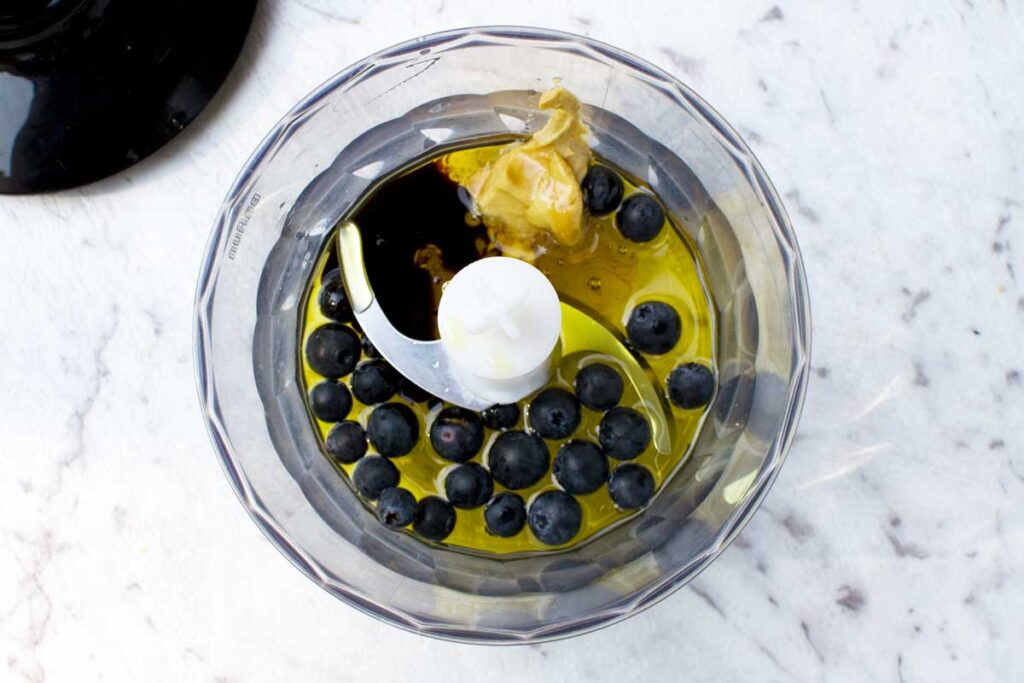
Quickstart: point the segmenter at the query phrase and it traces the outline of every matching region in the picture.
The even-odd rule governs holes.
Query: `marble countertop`
[[[85,188],[48,196],[0,198],[0,320],[0,426],[0,679],[7,681],[280,681],[415,680],[424,683],[493,680],[1011,680],[1024,678],[1024,253],[1024,5],[993,0],[930,3],[741,1],[728,3],[520,1],[511,5],[452,0],[411,3],[326,0],[264,0],[240,63],[211,109],[172,144],[130,171]],[[192,370],[192,301],[199,263],[216,210],[240,166],[274,122],[311,88],[363,55],[423,32],[483,23],[532,24],[586,34],[637,53],[678,75],[711,102],[748,139],[787,203],[807,264],[814,317],[814,371],[798,438],[767,502],[735,543],[691,585],[630,621],[569,641],[519,648],[483,648],[432,641],[388,627],[339,603],[300,574],[262,537],[232,493],[211,450],[197,403]]]

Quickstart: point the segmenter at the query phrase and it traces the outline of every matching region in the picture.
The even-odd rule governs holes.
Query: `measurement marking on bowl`
[[[237,255],[238,249],[245,234],[247,226],[250,221],[254,210],[257,206],[262,198],[259,193],[255,193],[252,197],[244,210],[242,218],[236,223],[233,230],[228,253],[229,260],[235,260]]]

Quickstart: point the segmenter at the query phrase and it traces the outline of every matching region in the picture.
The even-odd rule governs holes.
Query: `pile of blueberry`
[[[632,242],[645,243],[654,240],[661,232],[665,222],[665,213],[658,201],[650,194],[643,192],[635,192],[623,201],[624,187],[622,179],[612,170],[604,166],[594,165],[588,171],[581,184],[584,203],[589,213],[595,216],[604,216],[616,210],[615,224],[622,235]]]
[[[600,217],[616,211],[615,224],[620,233],[635,244],[653,241],[661,232],[665,222],[665,211],[652,195],[637,191],[623,201],[624,183],[617,173],[606,167],[594,164],[588,171],[581,184],[584,202],[590,214]],[[671,305],[656,300],[639,304],[631,313],[627,325],[627,335],[632,346],[641,353],[653,355],[665,354],[678,343],[682,329],[680,317]],[[690,363],[676,367],[666,380],[669,399],[680,408],[691,409],[702,407],[710,401],[715,387],[714,377],[710,369],[698,363]]]
[[[340,464],[356,464],[352,474],[352,482],[357,491],[368,500],[377,502],[377,515],[381,522],[394,529],[410,525],[425,538],[440,540],[450,534],[456,520],[450,503],[436,496],[417,501],[411,492],[398,486],[401,472],[390,460],[410,453],[419,441],[420,424],[415,414],[405,403],[390,400],[398,395],[413,403],[437,400],[418,387],[408,382],[383,360],[367,338],[361,338],[354,328],[354,316],[346,298],[339,271],[334,268],[323,277],[318,303],[321,313],[332,321],[316,329],[307,340],[305,354],[310,368],[325,378],[311,388],[309,396],[310,410],[320,420],[333,424],[324,441],[326,453]],[[353,396],[365,405],[374,406],[365,428],[356,420],[348,419],[353,406]],[[366,455],[371,444],[378,454]]]
[[[542,543],[553,546],[568,543],[579,533],[584,515],[576,496],[590,494],[607,485],[610,498],[620,510],[636,510],[648,504],[654,492],[655,480],[649,469],[634,462],[650,445],[652,436],[648,420],[635,409],[619,405],[624,391],[624,379],[613,366],[595,362],[583,368],[576,376],[572,391],[557,387],[545,389],[535,396],[526,407],[525,429],[517,429],[520,415],[517,405],[496,405],[479,414],[456,407],[444,408],[430,426],[429,437],[433,449],[442,457],[457,464],[447,472],[444,487],[448,503],[458,509],[484,508],[484,519],[488,532],[501,537],[515,536],[525,527]],[[598,427],[597,442],[574,437],[582,421],[584,408],[603,413]],[[539,484],[550,472],[559,488],[540,492],[528,504],[518,492]],[[484,445],[484,427],[499,431],[481,464],[472,461]],[[551,440],[563,442],[552,460],[548,444]],[[495,496],[496,484],[505,490]]]
[[[626,326],[627,336],[632,347],[642,353],[652,355],[665,354],[676,346],[681,334],[681,322],[678,314],[673,307],[666,303],[655,301],[640,303],[632,310]],[[715,380],[711,369],[699,363],[691,362],[675,367],[665,380],[668,397],[673,404],[683,409],[701,408],[709,403],[715,388]]]
[[[497,405],[478,414],[455,406],[442,409],[429,428],[429,440],[436,454],[456,464],[448,471],[443,485],[448,503],[458,509],[484,508],[484,520],[488,532],[501,537],[515,536],[526,526],[541,543],[560,546],[572,540],[581,530],[583,511],[575,496],[593,493],[606,484],[613,502],[622,509],[636,509],[646,505],[654,491],[654,477],[645,467],[627,462],[638,457],[651,443],[651,429],[646,419],[634,409],[618,406],[625,389],[621,375],[612,366],[598,363],[587,366],[576,375],[575,393],[559,387],[544,389],[529,402],[526,409],[525,429],[518,429],[520,414],[517,405]],[[581,424],[584,408],[604,412],[598,431],[598,443],[573,437]],[[527,503],[517,491],[528,489],[542,481],[550,472],[560,488],[543,491]],[[481,464],[473,461],[484,444],[484,427],[499,431]],[[563,441],[552,463],[548,441]],[[610,460],[624,463],[612,470]],[[496,484],[505,490],[495,495]]]
[[[608,167],[597,165],[591,167],[581,183],[581,187],[585,205],[592,215],[603,216],[617,210],[614,223],[622,235],[632,242],[643,243],[649,242],[659,235],[665,222],[665,213],[656,199],[648,193],[636,192],[623,201],[624,185],[620,177]],[[679,341],[682,329],[681,320],[676,310],[669,303],[650,301],[637,305],[631,313],[627,325],[627,335],[632,347],[643,354],[660,355],[669,352]],[[689,363],[676,367],[667,378],[667,389],[670,400],[681,409],[692,409],[706,406],[714,392],[715,383],[713,374],[709,368],[697,363]]]

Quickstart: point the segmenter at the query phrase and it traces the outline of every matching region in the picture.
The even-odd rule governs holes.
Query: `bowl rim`
[[[731,544],[752,518],[775,481],[794,438],[805,400],[811,360],[811,312],[806,276],[798,243],[782,201],[757,158],[732,126],[700,96],[674,76],[638,56],[592,38],[568,32],[537,27],[508,25],[479,25],[430,33],[398,43],[358,60],[318,85],[278,121],[247,159],[223,201],[203,255],[194,301],[193,350],[197,392],[210,440],[232,489],[260,531],[295,567],[330,594],[371,617],[410,632],[453,642],[493,645],[542,643],[597,631],[648,609],[694,579]],[[249,489],[220,416],[212,380],[209,320],[225,238],[230,236],[232,209],[258,176],[253,172],[285,138],[291,126],[324,97],[358,78],[371,65],[461,40],[467,36],[579,44],[658,83],[691,107],[748,165],[752,184],[770,215],[773,232],[787,252],[786,274],[794,316],[794,360],[783,417],[761,470],[737,509],[730,515],[709,546],[689,562],[665,573],[635,601],[626,601],[625,606],[579,617],[572,621],[529,631],[506,631],[423,623],[404,611],[372,600],[351,587],[327,582],[316,568],[318,563],[287,537]]]

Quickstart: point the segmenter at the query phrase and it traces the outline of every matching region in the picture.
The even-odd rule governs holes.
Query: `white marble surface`
[[[1004,681],[1024,678],[1024,181],[1024,6],[1018,0],[677,3],[554,0],[490,3],[456,0],[410,3],[327,0],[265,0],[240,65],[211,112],[166,149],[128,172],[87,188],[50,196],[0,199],[0,321],[0,681],[247,681],[754,680]],[[195,398],[191,354],[192,291],[209,227],[235,172],[271,125],[303,94],[354,59],[415,34],[479,23],[533,24],[584,33],[631,50],[679,75],[712,102],[749,140],[787,202],[805,255],[814,309],[814,375],[797,442],[767,503],[733,546],[692,585],[626,623],[577,639],[534,647],[491,649],[434,642],[385,626],[337,602],[293,569],[256,529],[234,497],[211,451]]]

